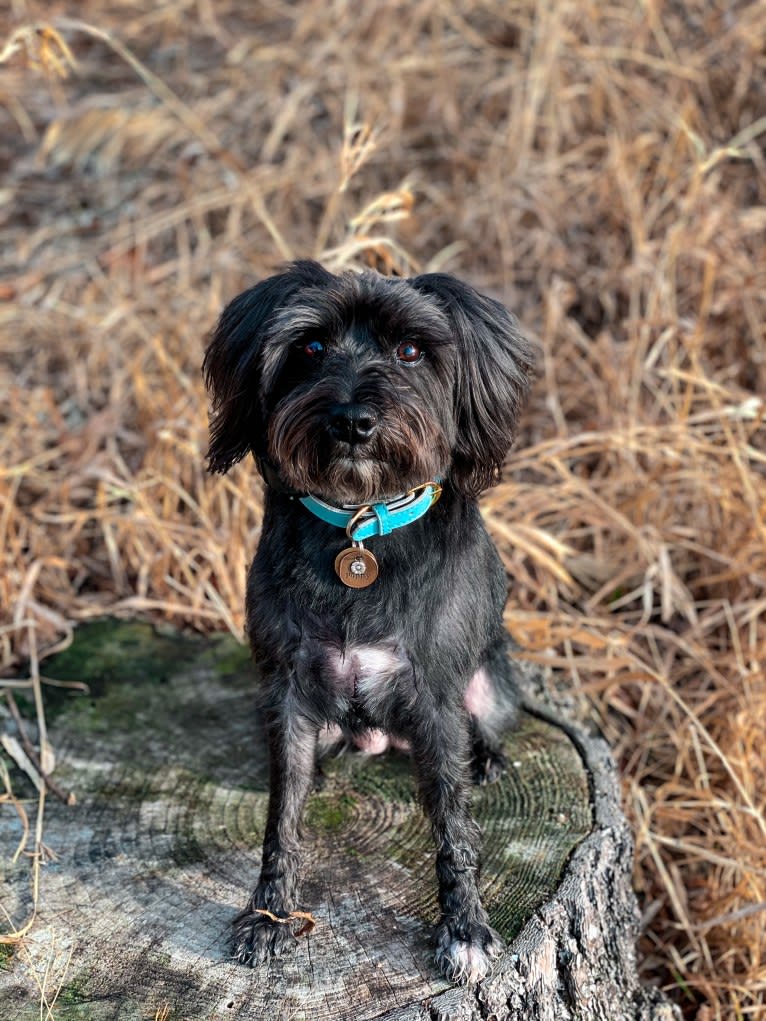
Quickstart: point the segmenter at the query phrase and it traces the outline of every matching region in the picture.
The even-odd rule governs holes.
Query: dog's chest
[[[342,650],[335,647],[324,647],[321,668],[326,682],[333,692],[346,698],[353,698],[368,703],[377,703],[390,692],[395,681],[405,673],[411,673],[410,659],[402,648],[394,644],[366,645],[348,645]]]

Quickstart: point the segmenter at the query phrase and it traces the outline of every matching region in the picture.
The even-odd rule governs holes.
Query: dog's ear
[[[203,372],[212,401],[208,466],[210,471],[224,473],[252,450],[257,455],[265,454],[265,425],[261,406],[260,381],[263,343],[276,313],[289,304],[302,289],[327,283],[333,276],[317,263],[307,260],[292,263],[283,272],[268,278],[232,300],[222,312],[204,356]]]
[[[451,478],[456,487],[468,496],[476,496],[495,482],[514,437],[516,421],[528,388],[535,360],[533,349],[521,334],[517,321],[500,302],[481,294],[470,286],[446,274],[435,273],[418,276],[408,281],[413,288],[436,299],[450,321],[457,347],[455,394],[457,437],[453,453]]]

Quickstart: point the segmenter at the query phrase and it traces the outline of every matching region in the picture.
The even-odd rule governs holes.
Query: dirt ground
[[[757,2],[706,0],[597,3],[571,0],[450,0],[302,3],[211,0],[11,1],[0,8],[0,666],[48,766],[40,682],[45,652],[66,641],[74,623],[109,611],[241,634],[244,573],[258,539],[261,489],[249,464],[220,479],[205,474],[207,403],[199,369],[205,339],[224,301],[292,257],[314,256],[334,270],[371,266],[385,273],[451,271],[509,304],[541,350],[538,378],[503,480],[482,503],[509,573],[508,625],[529,656],[550,663],[616,749],[637,845],[636,883],[645,915],[643,974],[664,987],[694,1021],[763,1018],[766,1010],[766,842],[764,742],[766,711],[766,452],[763,396],[766,389],[766,6]],[[28,849],[33,872],[42,852],[44,820],[31,804]],[[24,809],[12,795],[20,774],[11,754],[2,767],[7,812]],[[9,931],[17,941],[29,920],[13,919]]]

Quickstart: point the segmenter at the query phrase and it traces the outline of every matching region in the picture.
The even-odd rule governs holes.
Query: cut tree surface
[[[635,972],[636,905],[630,888],[631,848],[611,761],[603,743],[541,709],[527,713],[506,746],[510,767],[502,781],[474,791],[474,813],[483,830],[482,894],[493,924],[510,944],[492,974],[479,987],[453,988],[434,970],[432,929],[438,915],[430,831],[414,796],[410,765],[403,755],[369,758],[350,753],[325,763],[326,783],[312,794],[306,812],[303,908],[312,912],[318,925],[288,956],[252,970],[228,960],[226,941],[230,920],[248,897],[257,876],[267,799],[267,763],[247,652],[230,638],[197,639],[136,622],[99,621],[80,628],[72,647],[45,665],[48,676],[88,682],[91,695],[52,694],[48,718],[59,761],[56,778],[78,795],[75,807],[48,802],[44,839],[53,856],[43,869],[38,920],[23,944],[0,960],[1,1021],[81,1021],[308,1019],[427,1021],[453,1019],[589,1019],[667,1021],[677,1016],[656,991],[641,988]],[[12,812],[0,815],[6,910],[18,922],[29,908],[28,862],[9,863],[21,832]],[[48,1004],[56,997],[51,1014],[41,1013],[41,986]]]

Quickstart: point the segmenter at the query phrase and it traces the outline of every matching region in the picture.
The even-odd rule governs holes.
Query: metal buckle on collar
[[[349,539],[353,540],[353,536],[352,532],[354,527],[358,524],[361,518],[365,515],[372,512],[372,505],[364,505],[357,510],[347,523],[345,530],[346,534]]]
[[[392,502],[389,506],[395,509],[400,510],[416,501],[429,488],[433,489],[429,508],[437,502],[442,492],[442,487],[438,482],[429,481],[414,487],[407,491],[405,495]],[[349,539],[354,540],[353,530],[358,524],[362,523],[367,516],[376,516],[380,519],[380,514],[376,507],[385,508],[385,505],[366,504],[358,508],[348,522],[345,528],[346,535]],[[381,534],[387,534],[386,530]]]
[[[415,497],[430,487],[433,489],[430,506],[433,506],[439,499],[442,493],[442,488],[441,484],[432,480],[408,490],[407,495]]]

